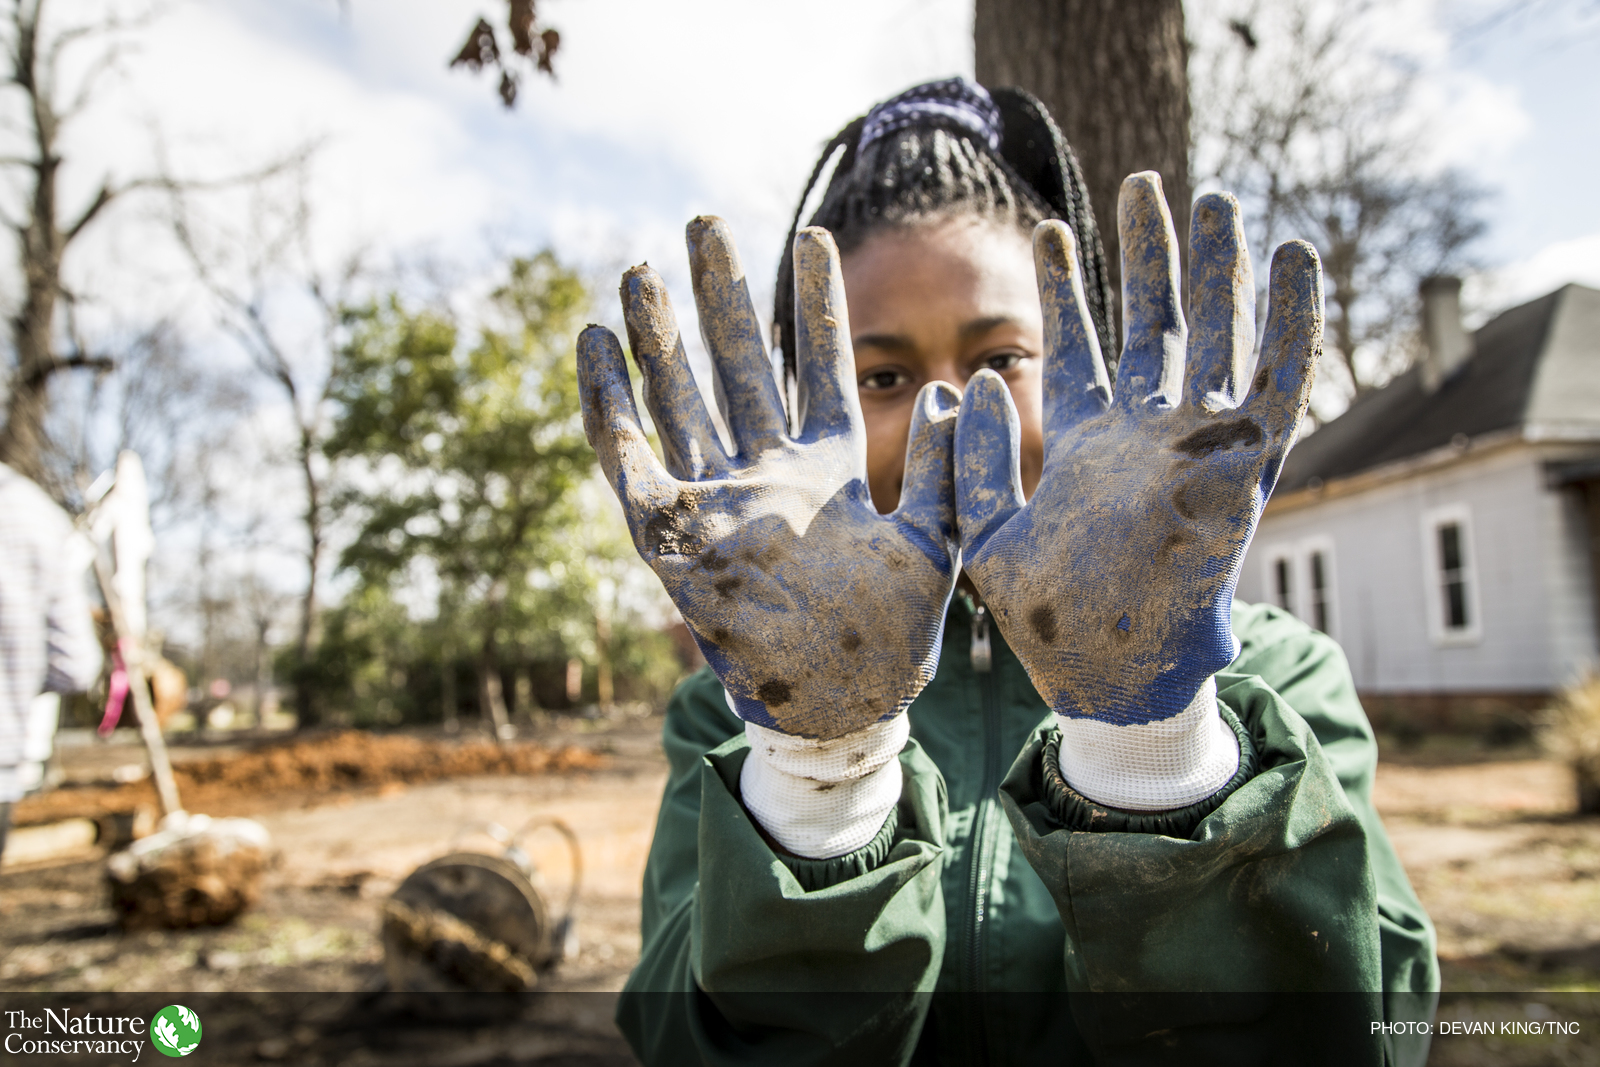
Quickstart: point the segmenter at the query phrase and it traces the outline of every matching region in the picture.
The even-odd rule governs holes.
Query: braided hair
[[[1113,298],[1102,245],[1077,159],[1043,104],[1020,88],[989,91],[961,77],[914,87],[851,121],[829,141],[812,171],[793,221],[778,270],[774,311],[775,346],[782,350],[787,374],[795,374],[795,321],[792,249],[806,201],[833,155],[843,150],[810,224],[828,229],[844,255],[878,231],[935,219],[972,215],[1016,226],[1027,235],[1044,218],[1065,220],[1076,238],[1085,295],[1108,369],[1114,370],[1118,351],[1112,323]]]

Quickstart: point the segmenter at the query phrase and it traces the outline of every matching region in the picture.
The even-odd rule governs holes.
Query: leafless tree
[[[1408,366],[1416,350],[1416,286],[1421,277],[1466,268],[1469,246],[1486,228],[1479,209],[1485,194],[1456,172],[1423,169],[1429,146],[1426,118],[1418,108],[1419,71],[1413,62],[1378,43],[1375,25],[1384,10],[1373,0],[1351,2],[1226,0],[1201,7],[1191,20],[1199,40],[1191,66],[1196,131],[1195,174],[1238,195],[1245,205],[1252,244],[1260,256],[1293,236],[1312,240],[1322,257],[1328,303],[1327,347],[1343,374],[1323,378],[1333,389],[1321,393],[1320,414],[1337,414],[1349,400],[1384,384]]]
[[[20,296],[8,322],[12,348],[4,429],[0,429],[0,458],[60,496],[69,489],[60,469],[49,461],[51,446],[46,427],[51,382],[64,371],[85,368],[104,371],[112,364],[108,356],[85,349],[63,329],[63,310],[75,297],[64,282],[63,265],[70,249],[112,204],[133,190],[153,184],[148,178],[106,179],[86,202],[70,206],[60,202],[59,181],[64,162],[61,146],[64,130],[89,106],[116,68],[132,34],[159,15],[162,5],[150,2],[128,12],[111,3],[83,22],[63,21],[86,13],[49,0],[6,0],[0,14],[3,61],[0,82],[12,98],[4,130],[10,149],[0,156],[0,166],[21,178],[19,195],[0,212],[0,221],[15,237]]]
[[[246,226],[232,228],[214,217],[205,218],[180,188],[171,187],[171,218],[177,239],[214,304],[219,325],[280,395],[291,415],[294,429],[293,460],[304,494],[302,520],[306,582],[301,599],[295,653],[301,668],[308,664],[315,646],[321,573],[327,549],[329,515],[326,465],[322,453],[331,358],[339,342],[341,315],[362,275],[360,256],[349,256],[336,271],[322,269],[312,249],[312,212],[306,190],[310,157],[309,149],[276,182],[255,184],[247,192]],[[316,710],[303,669],[295,679],[295,706],[303,724],[310,725]]]

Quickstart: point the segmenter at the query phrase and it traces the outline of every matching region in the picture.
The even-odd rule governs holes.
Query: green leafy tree
[[[524,620],[522,631],[534,657],[574,656],[594,665],[594,699],[603,709],[620,700],[663,701],[682,674],[683,666],[663,625],[671,618],[671,608],[658,579],[639,559],[614,496],[604,484],[593,479],[580,488],[572,500],[581,536],[556,541],[543,572],[536,577],[532,596],[524,601],[536,614]]]
[[[583,438],[572,344],[590,300],[580,277],[546,252],[512,261],[506,281],[491,295],[490,312],[469,348],[453,315],[436,309],[413,310],[397,297],[348,312],[350,338],[338,360],[330,393],[338,412],[325,452],[350,475],[335,507],[357,526],[340,566],[356,574],[358,589],[417,590],[431,583],[436,588],[437,622],[455,647],[441,650],[442,660],[466,653],[476,665],[480,708],[500,728],[508,723],[500,675],[503,648],[523,646],[530,627],[551,608],[547,564],[570,553],[570,539],[582,537],[573,493],[591,474],[594,455]]]
[[[368,585],[358,587],[344,602],[322,614],[322,637],[306,669],[311,691],[321,696],[339,694],[339,710],[318,707],[319,721],[367,727],[396,725],[425,718],[425,696],[438,691],[438,672],[428,651],[440,647],[427,639],[438,637],[437,628],[411,619],[405,607],[395,601],[387,587]],[[285,649],[286,669],[300,669],[292,648]]]

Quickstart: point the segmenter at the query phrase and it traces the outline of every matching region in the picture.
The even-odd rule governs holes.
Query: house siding
[[[1273,600],[1266,560],[1286,549],[1294,553],[1319,541],[1332,547],[1332,633],[1349,658],[1358,688],[1371,692],[1408,693],[1541,692],[1557,688],[1596,660],[1595,614],[1586,548],[1586,522],[1572,494],[1547,487],[1543,464],[1553,457],[1550,448],[1520,443],[1355,493],[1265,515],[1245,563],[1238,594],[1244,600]],[[1438,592],[1422,524],[1427,513],[1456,506],[1468,512],[1478,634],[1470,643],[1441,642],[1429,616]],[[1296,613],[1309,617],[1303,595]]]

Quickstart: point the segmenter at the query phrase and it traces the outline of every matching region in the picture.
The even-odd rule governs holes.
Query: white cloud
[[[68,132],[64,183],[68,200],[86,200],[104,173],[124,178],[154,170],[158,138],[179,175],[236,174],[315,138],[324,141],[313,171],[314,244],[328,265],[360,247],[378,258],[424,254],[477,271],[507,254],[549,244],[590,271],[614,274],[625,264],[648,260],[665,273],[693,330],[681,233],[692,216],[711,212],[728,218],[738,236],[758,302],[767,304],[779,250],[804,179],[825,139],[876,100],[926,78],[972,71],[969,0],[818,0],[800,6],[713,0],[669,5],[650,0],[550,0],[539,11],[563,33],[555,81],[528,74],[516,111],[500,107],[492,78],[446,67],[472,19],[499,6],[483,0],[352,0],[347,23],[330,0],[217,0],[181,5],[144,34],[119,83]],[[154,308],[194,318],[195,296],[148,200],[144,209],[130,206],[88,238],[68,268],[110,319],[132,320]]]
[[[1493,313],[1541,296],[1569,283],[1577,283],[1600,289],[1600,231],[1545,246],[1527,258],[1499,269],[1484,272],[1466,280],[1463,301],[1476,312],[1469,323],[1475,327]]]
[[[1419,88],[1423,112],[1431,116],[1432,137],[1426,168],[1459,167],[1469,171],[1480,171],[1485,162],[1509,155],[1530,134],[1533,124],[1516,86],[1493,82],[1477,73],[1455,69],[1442,69],[1436,77],[1422,82]]]

